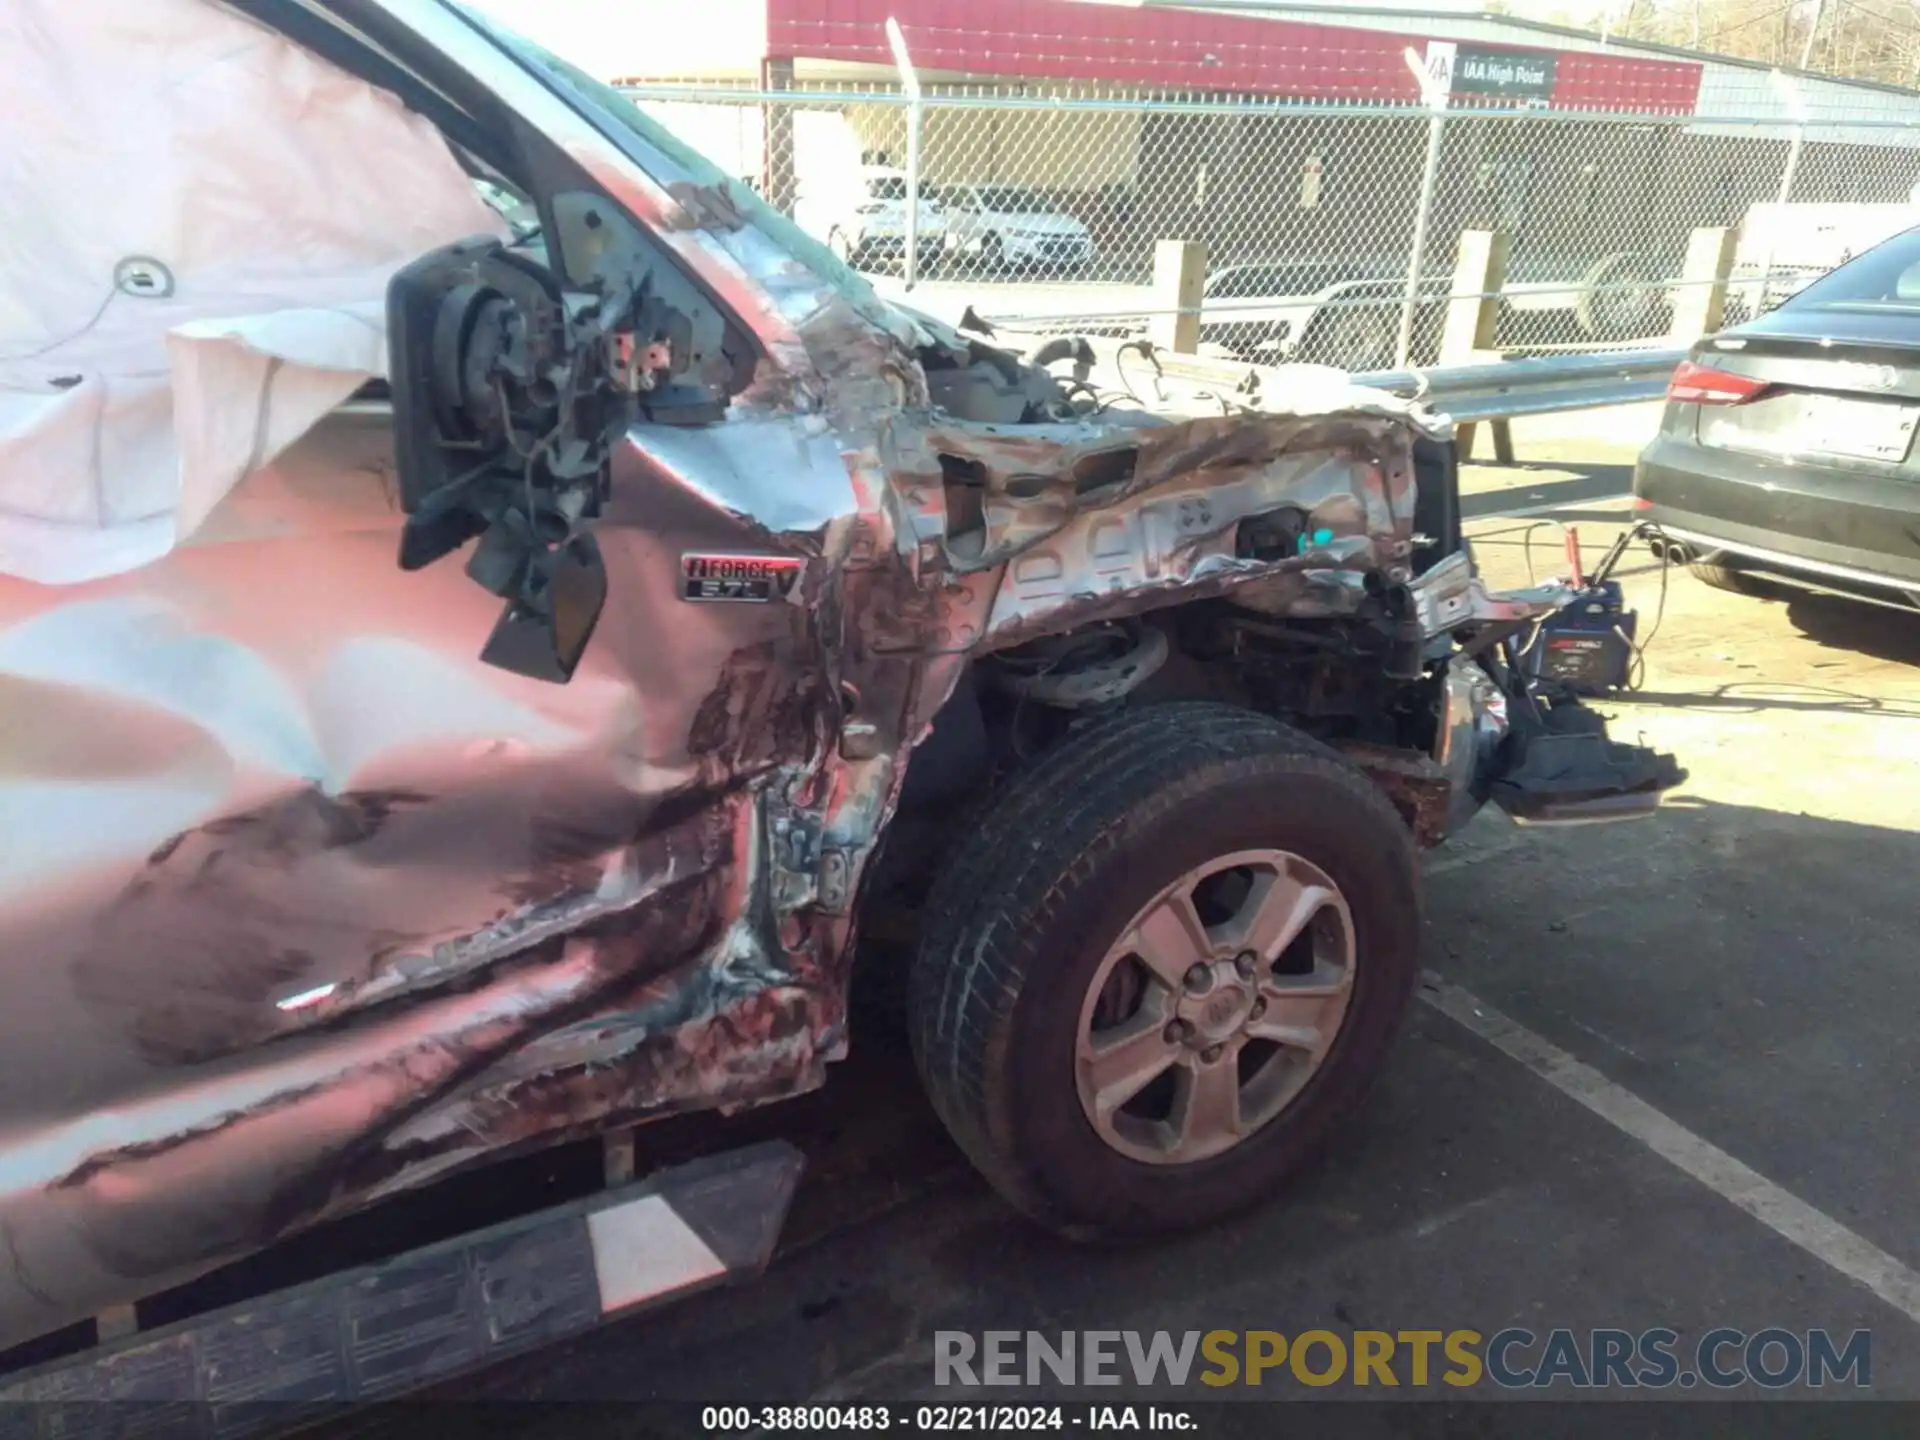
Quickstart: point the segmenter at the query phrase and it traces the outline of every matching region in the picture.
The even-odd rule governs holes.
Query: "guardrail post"
[[[1688,345],[1722,327],[1727,288],[1735,260],[1737,230],[1727,227],[1706,227],[1691,231],[1679,291],[1672,306],[1673,318],[1669,338],[1674,344]]]
[[[1442,365],[1468,365],[1492,360],[1500,305],[1510,251],[1510,237],[1502,231],[1468,230],[1459,237],[1456,262],[1438,358]],[[1514,459],[1509,421],[1490,421],[1497,462],[1510,465]],[[1460,461],[1471,459],[1478,426],[1471,422],[1456,427],[1456,445]]]
[[[1206,246],[1201,241],[1159,240],[1155,246],[1152,313],[1148,335],[1154,347],[1181,354],[1197,354],[1206,267]]]

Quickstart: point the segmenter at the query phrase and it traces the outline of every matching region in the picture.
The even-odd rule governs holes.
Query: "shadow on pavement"
[[[1500,514],[1514,508],[1535,508],[1546,505],[1573,505],[1586,502],[1619,498],[1631,493],[1632,467],[1618,464],[1582,464],[1573,478],[1511,484],[1498,489],[1469,491],[1462,496],[1462,516],[1469,520]],[[1543,465],[1543,469],[1563,474],[1573,467],[1564,465]],[[1513,475],[1515,471],[1502,468],[1502,475]]]
[[[1920,703],[1881,698],[1830,687],[1773,681],[1731,682],[1702,692],[1640,690],[1609,698],[1609,703],[1748,714],[1771,710],[1852,714],[1900,719],[1920,719]]]
[[[1920,665],[1920,612],[1906,612],[1883,605],[1813,592],[1784,592],[1789,620],[1807,637],[1824,646],[1853,651],[1891,662]]]

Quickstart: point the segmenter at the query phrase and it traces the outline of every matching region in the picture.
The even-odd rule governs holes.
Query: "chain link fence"
[[[1506,242],[1493,347],[1523,354],[1666,340],[1689,287],[1715,283],[1685,271],[1691,235],[1704,227],[1737,229],[1728,316],[1756,314],[1811,278],[1920,218],[1920,126],[1889,120],[1763,120],[1368,104],[1286,104],[1240,98],[1073,89],[928,87],[917,104],[890,87],[763,90],[651,85],[624,87],[637,104],[897,294],[911,281],[913,304],[954,319],[964,310],[1030,330],[1136,334],[1180,303],[1154,281],[1155,246],[1166,239],[1199,242],[1206,257],[1198,339],[1206,350],[1255,361],[1307,361],[1363,370],[1437,362],[1450,302],[1483,293],[1479,277],[1455,275],[1461,233],[1498,230]]]

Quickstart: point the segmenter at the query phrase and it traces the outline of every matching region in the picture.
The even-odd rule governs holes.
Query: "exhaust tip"
[[[1684,542],[1671,540],[1660,537],[1655,537],[1649,540],[1649,549],[1655,558],[1669,564],[1691,564],[1697,557],[1697,553],[1692,546]]]

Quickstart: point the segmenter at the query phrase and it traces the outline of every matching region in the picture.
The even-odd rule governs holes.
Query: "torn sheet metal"
[[[1472,625],[1512,624],[1540,618],[1566,607],[1576,598],[1576,591],[1565,584],[1549,583],[1518,590],[1492,592],[1478,576],[1467,554],[1462,551],[1437,562],[1411,585],[1423,634],[1431,639]]]

